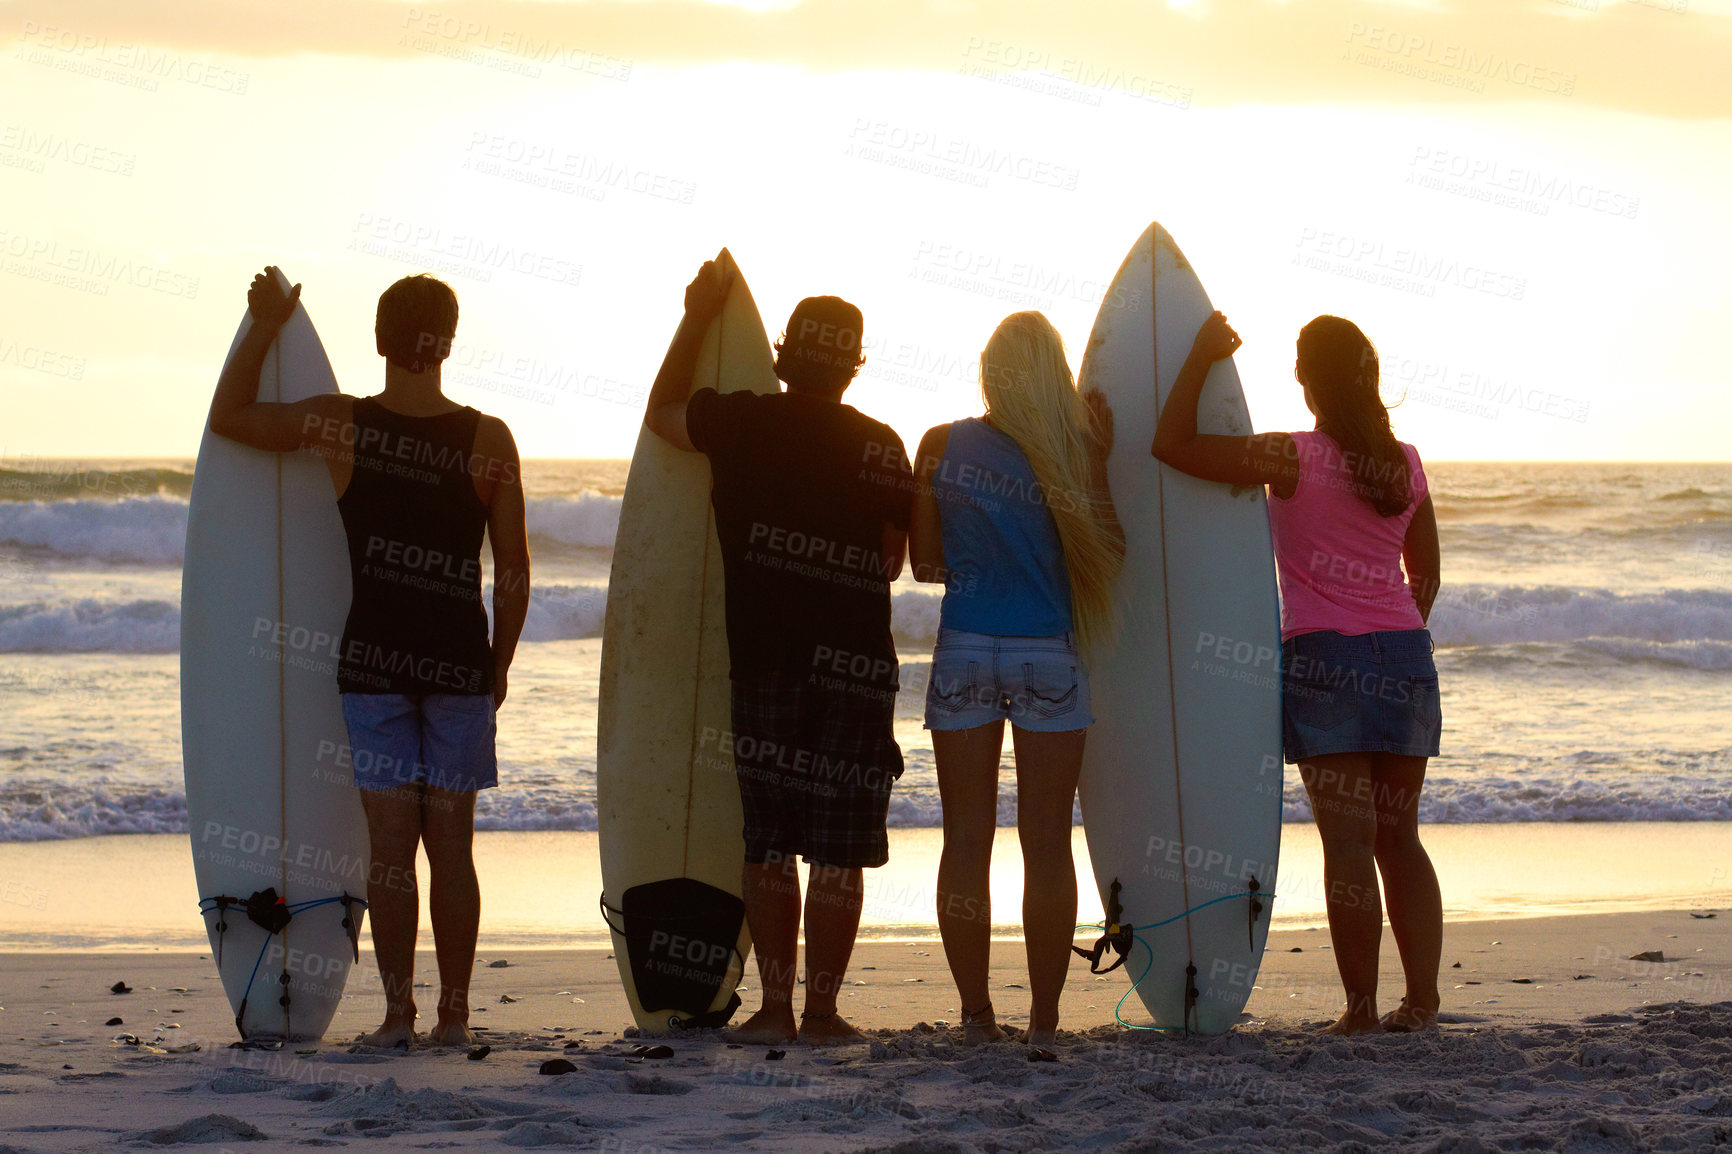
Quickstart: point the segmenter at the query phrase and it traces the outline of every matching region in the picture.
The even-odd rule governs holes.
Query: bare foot
[[[1056,1039],[1056,1029],[1046,1029],[1038,1030],[1031,1028],[1024,1032],[1022,1040],[1028,1045],[1034,1048],[1049,1051],[1054,1047]]]
[[[478,1041],[477,1037],[464,1020],[453,1019],[449,1020],[442,1019],[427,1033],[430,1044],[446,1046],[472,1046]]]
[[[963,1032],[962,1045],[970,1047],[1004,1041],[1008,1037],[997,1024],[990,1003],[985,1009],[974,1012],[964,1011],[962,1017]]]
[[[1362,1033],[1370,1033],[1383,1032],[1383,1025],[1374,1017],[1369,1017],[1345,1011],[1338,1021],[1323,1031],[1326,1035],[1347,1036]]]
[[[1437,1027],[1436,1009],[1423,1009],[1414,1006],[1404,997],[1398,1007],[1382,1017],[1381,1024],[1385,1031],[1400,1033],[1417,1032]]]
[[[797,1034],[794,1017],[791,1007],[780,1007],[772,1009],[767,1007],[759,1010],[738,1027],[725,1032],[724,1037],[727,1041],[751,1045],[785,1043],[795,1041]]]
[[[357,1044],[371,1047],[384,1048],[407,1047],[413,1040],[414,1014],[412,1010],[407,1019],[388,1019],[376,1030],[355,1039]]]
[[[865,1042],[866,1037],[843,1019],[838,1012],[833,1011],[827,1014],[803,1015],[797,1038],[807,1044],[819,1047]]]

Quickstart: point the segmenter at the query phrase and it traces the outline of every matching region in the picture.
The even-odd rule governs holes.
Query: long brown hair
[[[1324,314],[1305,324],[1297,340],[1297,367],[1315,406],[1319,430],[1329,435],[1341,449],[1354,474],[1353,491],[1384,517],[1400,516],[1412,502],[1408,457],[1393,433],[1387,409],[1379,394],[1379,364],[1375,346],[1351,320]]]

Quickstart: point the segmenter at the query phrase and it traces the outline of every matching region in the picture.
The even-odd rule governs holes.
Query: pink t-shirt
[[[1401,442],[1409,463],[1412,501],[1401,515],[1384,518],[1352,489],[1352,467],[1334,440],[1321,432],[1293,432],[1291,436],[1299,455],[1299,482],[1291,499],[1271,498],[1269,510],[1281,591],[1282,640],[1313,631],[1333,631],[1350,636],[1377,631],[1418,629],[1424,627],[1402,566],[1402,549],[1411,519],[1429,491],[1417,450]]]

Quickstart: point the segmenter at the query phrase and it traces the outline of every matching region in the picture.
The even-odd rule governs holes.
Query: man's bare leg
[[[816,1046],[863,1041],[864,1037],[837,1013],[837,998],[856,939],[863,902],[863,871],[858,868],[842,868],[812,863],[809,871],[805,915],[808,960],[805,1007],[798,1033],[799,1040]]]
[[[430,912],[441,984],[436,1023],[429,1033],[430,1042],[445,1045],[470,1045],[476,1040],[468,1025],[469,1011],[468,994],[476,950],[481,901],[472,853],[475,794],[427,787],[422,802],[423,843],[430,862]]]
[[[728,1034],[730,1040],[750,1044],[769,1044],[792,1041],[797,1034],[792,1004],[792,992],[795,978],[800,911],[800,896],[796,859],[791,855],[772,854],[770,860],[760,864],[746,863],[743,875],[744,898],[762,992],[761,1009]]]
[[[360,790],[371,843],[372,868],[367,885],[368,912],[376,959],[386,1003],[384,1022],[374,1031],[357,1039],[364,1044],[385,1047],[405,1045],[412,1040],[417,1011],[412,995],[414,954],[419,912],[419,897],[416,876],[416,853],[421,831],[421,805],[423,786],[415,784],[380,790]]]

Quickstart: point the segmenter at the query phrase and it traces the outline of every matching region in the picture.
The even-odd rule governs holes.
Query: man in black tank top
[[[387,360],[384,391],[368,399],[330,393],[287,405],[256,401],[265,354],[299,299],[300,285],[284,295],[271,267],[255,279],[247,298],[253,323],[219,381],[210,414],[211,431],[258,449],[317,452],[328,465],[349,546],[353,596],[337,659],[337,684],[351,741],[334,768],[352,771],[366,814],[372,851],[367,900],[387,1011],[380,1027],[361,1041],[387,1047],[407,1044],[414,1038],[413,963],[418,920],[417,847],[427,851],[441,988],[431,1040],[440,1045],[470,1043],[468,992],[479,921],[479,893],[471,852],[476,794],[496,782],[494,710],[506,699],[508,671],[529,603],[529,560],[519,457],[507,425],[444,397],[440,370],[455,333],[458,301],[449,286],[427,275],[403,278],[381,295],[376,320],[376,349]],[[492,637],[482,600],[481,543],[492,542],[494,577]]]
[[[763,993],[763,1006],[733,1036],[753,1045],[799,1039],[819,1045],[862,1040],[837,1011],[837,996],[856,937],[863,896],[863,868],[884,865],[888,856],[886,819],[892,785],[904,768],[892,728],[899,667],[891,629],[889,586],[902,568],[913,489],[912,471],[897,433],[840,401],[860,364],[860,310],[836,297],[807,298],[798,305],[777,348],[776,372],[788,391],[765,395],[691,388],[700,344],[729,289],[716,264],[706,263],[686,293],[686,315],[656,379],[645,416],[650,429],[677,448],[709,457],[716,528],[723,564],[730,665],[734,757],[745,820],[744,896]],[[796,857],[812,865],[803,918],[807,945],[805,1003],[797,1029],[791,1000],[802,911]]]

